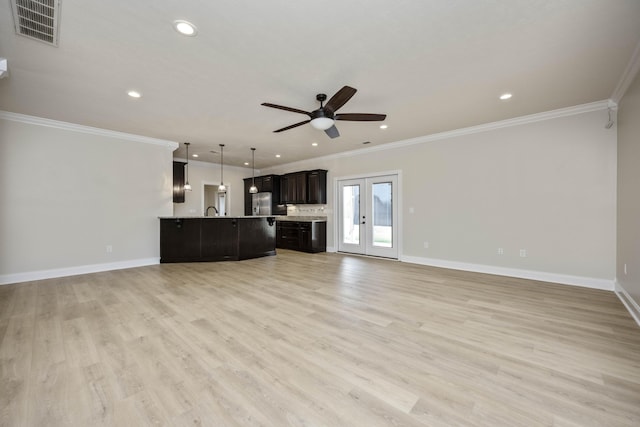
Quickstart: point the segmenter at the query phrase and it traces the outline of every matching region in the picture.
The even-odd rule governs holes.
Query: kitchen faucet
[[[207,207],[207,208],[205,212],[205,216],[208,216],[208,213],[209,209],[213,208],[215,211],[217,217],[218,212],[219,213],[218,209],[214,206],[211,206]]]

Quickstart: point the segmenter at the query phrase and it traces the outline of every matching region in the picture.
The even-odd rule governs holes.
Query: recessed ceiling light
[[[507,100],[511,98],[512,96],[512,94],[510,93],[506,93],[502,94],[499,98],[501,100]]]
[[[181,20],[177,20],[173,22],[174,28],[180,33],[186,36],[192,36],[190,37],[197,35],[197,28],[191,23],[187,21]]]
[[[140,98],[142,96],[140,92],[133,90],[131,90],[127,92],[128,95],[133,98]]]
[[[275,156],[276,158],[280,158],[282,156],[280,154],[276,154]]]
[[[244,162],[244,165],[247,166],[251,163],[248,162]]]
[[[192,157],[197,158],[200,156],[197,154],[192,154]]]
[[[383,125],[380,125],[380,129],[387,129],[388,127],[389,126],[385,124],[381,124]]]
[[[314,146],[318,146],[318,143],[316,142],[314,142],[310,145]]]

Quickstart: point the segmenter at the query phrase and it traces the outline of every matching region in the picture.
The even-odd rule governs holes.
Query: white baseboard
[[[616,279],[615,284],[615,292],[618,297],[634,319],[640,327],[640,306],[626,291],[622,286]]]
[[[110,263],[86,265],[63,268],[20,273],[0,275],[0,285],[39,280],[99,272],[145,266],[159,264],[159,258],[144,258],[142,259],[129,260]]]
[[[403,256],[399,259],[404,262],[451,269],[482,273],[513,277],[548,282],[605,290],[614,291],[614,280],[592,278],[588,277],[576,276],[544,272],[517,269],[487,265],[467,263],[437,259],[408,256]]]

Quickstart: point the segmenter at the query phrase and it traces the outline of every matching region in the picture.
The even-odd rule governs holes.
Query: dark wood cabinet
[[[319,170],[303,171],[287,174],[280,177],[280,185],[281,203],[298,204],[326,204],[326,184],[327,170]]]
[[[253,215],[252,210],[252,195],[249,191],[251,186],[252,186],[252,178],[246,178],[248,179],[244,179],[244,215],[249,216]]]
[[[281,178],[281,188],[280,192],[281,196],[281,203],[298,203],[302,204],[307,203],[307,171],[303,172],[297,172],[283,175]]]
[[[268,219],[265,221],[254,221],[250,218],[238,218],[238,225],[239,228],[238,233],[239,238],[238,245],[238,258],[242,259],[255,258],[253,257],[272,255],[276,246],[275,219]]]
[[[322,252],[326,252],[326,222],[314,221],[278,221],[276,227],[276,248],[288,249],[312,253]]]
[[[276,227],[274,217],[238,218],[211,217],[213,218],[164,218],[160,220],[160,263],[239,260],[271,255],[275,255]]]
[[[327,196],[327,170],[318,170],[307,171],[307,195],[306,199],[308,204],[326,204]]]
[[[200,219],[162,219],[160,225],[161,262],[165,259],[171,259],[171,262],[187,262],[192,259],[200,257]]]
[[[184,188],[185,180],[185,164],[187,163],[174,161],[173,164],[173,203],[185,203],[185,192]]]
[[[213,220],[202,220],[201,225],[201,258],[208,260],[229,260],[237,258],[237,248],[238,238],[237,219],[233,218],[220,218]]]

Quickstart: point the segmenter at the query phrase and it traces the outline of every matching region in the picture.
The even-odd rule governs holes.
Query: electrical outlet
[[[107,245],[106,247],[106,251],[107,253],[111,253],[113,252],[113,248],[112,245]]]
[[[423,244],[424,248],[427,249],[429,248],[429,243],[428,241],[424,241]]]
[[[414,214],[415,212],[415,211],[414,207],[409,207],[409,212],[410,214]]]
[[[526,249],[520,249],[520,257],[527,257],[527,253]]]
[[[503,255],[504,254],[504,250],[503,248],[499,248],[498,247],[497,252],[499,255]]]

